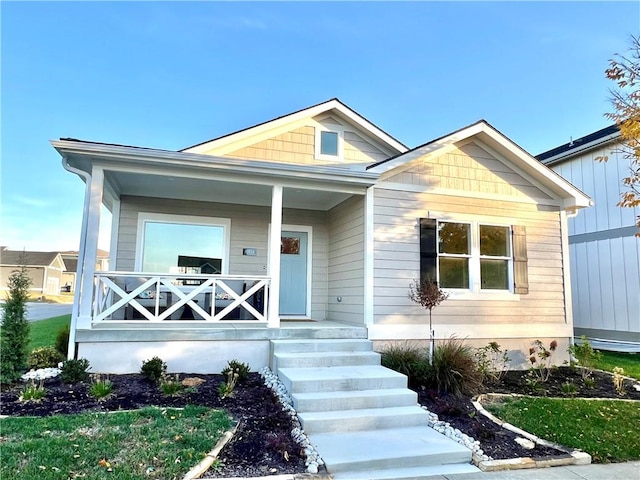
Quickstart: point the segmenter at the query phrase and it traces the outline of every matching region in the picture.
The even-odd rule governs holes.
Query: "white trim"
[[[563,204],[562,200],[545,198],[521,197],[481,192],[476,192],[435,187],[407,184],[392,182],[381,182],[375,186],[379,189],[385,189],[395,191],[404,191],[418,193],[425,193],[435,195],[449,196],[500,201],[506,201],[516,203],[547,205],[556,206],[560,209]]]
[[[437,216],[430,212],[431,217],[437,219],[436,234],[438,239],[438,227],[439,223],[455,223],[469,225],[470,244],[468,254],[442,254],[437,250],[437,266],[438,280],[440,284],[440,258],[468,258],[469,289],[441,288],[449,293],[452,299],[466,299],[501,300],[511,296],[515,301],[514,286],[513,253],[512,236],[512,225],[492,220],[479,220],[474,216],[462,214],[444,214]],[[492,226],[508,228],[507,241],[510,255],[505,257],[493,256],[481,256],[480,251],[480,226]],[[481,285],[481,259],[489,259],[508,260],[508,289],[483,289]]]
[[[114,200],[112,204],[112,209],[111,236],[110,240],[109,263],[109,268],[115,270],[117,263],[117,257],[118,241],[120,218],[120,210],[121,202],[119,198]]]
[[[573,327],[572,290],[570,271],[570,251],[568,234],[569,230],[568,228],[567,213],[564,211],[560,211],[560,228],[561,234],[562,254],[564,290],[565,312],[566,324],[570,326],[573,333]],[[574,339],[572,335],[572,345]]]
[[[273,185],[272,192],[271,221],[269,226],[268,243],[268,274],[271,279],[271,288],[269,289],[268,310],[268,328],[278,328],[280,325],[279,302],[280,282],[280,253],[281,249],[280,245],[280,241],[271,241],[275,238],[280,238],[282,230],[283,200],[283,187],[280,185]]]
[[[307,261],[306,294],[307,298],[306,303],[306,311],[304,316],[296,315],[281,315],[281,318],[290,319],[300,318],[311,319],[312,288],[313,250],[313,227],[308,225],[281,224],[280,235],[281,237],[283,231],[287,231],[305,233],[307,234],[307,254],[306,263]],[[270,227],[268,240],[269,248],[271,248],[271,229]],[[278,291],[280,288],[280,283],[278,283]]]
[[[577,156],[585,153],[590,150],[601,148],[608,144],[618,140],[621,136],[620,130],[614,133],[604,137],[599,138],[589,143],[573,147],[554,156],[545,159],[540,162],[549,167],[556,165],[574,156]]]
[[[89,191],[89,201],[84,214],[87,218],[86,232],[82,269],[83,274],[79,304],[79,313],[76,328],[83,329],[91,329],[91,315],[93,291],[93,280],[97,258],[98,243],[101,214],[104,179],[104,170],[99,166],[94,166],[92,170],[91,184]]]
[[[271,134],[285,128],[289,128],[298,123],[327,112],[336,112],[338,117],[344,118],[356,125],[390,149],[399,152],[407,152],[407,147],[403,145],[337,100],[334,99],[275,119],[211,141],[185,149],[184,151],[193,153],[217,150],[223,153],[229,144],[235,147],[250,138],[258,138],[266,132]]]
[[[370,187],[366,191],[364,212],[365,216],[365,226],[364,237],[365,241],[364,264],[364,321],[365,325],[372,325],[374,320],[374,274],[375,276],[374,254],[375,242],[374,244],[375,230],[374,226],[375,222],[375,216],[374,187]]]
[[[572,338],[573,330],[569,325],[560,323],[530,323],[524,324],[517,321],[509,323],[490,323],[482,322],[467,324],[448,324],[438,323],[437,319],[433,321],[438,325],[436,332],[439,339],[444,339],[454,336],[460,336],[461,331],[468,339],[484,339],[488,338],[495,339],[521,338],[525,339],[532,338]],[[409,340],[428,339],[428,331],[423,324],[375,324],[368,327],[368,339],[373,340]]]
[[[222,262],[222,274],[227,275],[229,271],[230,239],[231,219],[227,218],[196,216],[143,212],[139,212],[138,216],[136,241],[135,264],[135,269],[140,272],[142,271],[142,257],[144,242],[145,223],[151,222],[191,225],[214,226],[221,226],[224,230],[224,250]]]
[[[314,129],[314,158],[317,160],[323,160],[339,162],[344,160],[344,128],[338,125],[327,127],[321,124],[317,124]],[[337,155],[325,154],[321,153],[321,145],[322,133],[332,133],[337,135]]]

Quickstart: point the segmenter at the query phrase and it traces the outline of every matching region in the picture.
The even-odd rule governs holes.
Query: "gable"
[[[321,165],[341,163],[372,163],[388,158],[387,154],[348,126],[330,117],[317,122],[313,119],[306,125],[270,137],[224,154],[223,156],[253,160],[259,160],[310,165]],[[341,159],[331,160],[316,158],[316,149],[315,144],[317,140],[316,131],[317,127],[331,131],[340,131],[343,135],[343,153]]]
[[[548,200],[552,198],[548,193],[499,158],[478,142],[472,141],[455,147],[442,152],[428,153],[417,158],[408,163],[389,172],[385,177],[385,182],[405,184],[450,192],[476,192],[477,194],[524,199]]]
[[[335,98],[331,100],[219,138],[182,150],[182,152],[272,162],[294,163],[308,165],[324,165],[357,163],[370,164],[382,161],[408,150],[405,146]]]

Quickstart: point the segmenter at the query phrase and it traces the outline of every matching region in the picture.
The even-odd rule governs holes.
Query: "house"
[[[62,289],[71,292],[75,292],[78,266],[78,259],[79,253],[76,251],[65,251],[60,253],[61,256],[65,265],[65,270],[62,276]],[[109,252],[99,249],[97,256],[97,262],[95,268],[98,271],[105,271],[109,269],[108,266]]]
[[[333,99],[179,151],[92,142],[68,138],[52,141],[66,169],[86,182],[86,195],[79,256],[79,277],[73,314],[70,354],[89,359],[96,372],[138,372],[142,361],[158,354],[173,371],[219,372],[230,358],[249,363],[254,371],[270,363],[270,340],[355,337],[371,339],[378,348],[390,341],[409,340],[423,342],[428,338],[426,310],[408,300],[408,287],[414,278],[436,278],[451,297],[432,312],[437,339],[459,336],[480,347],[494,340],[509,349],[513,366],[525,366],[532,340],[558,341],[557,359],[560,363],[573,334],[567,220],[591,200],[483,120],[411,149],[338,100]],[[103,203],[112,213],[111,271],[96,272],[97,239]],[[222,274],[200,273],[179,264],[181,256],[197,260],[197,266],[220,266]]]
[[[4,291],[8,291],[8,281],[12,272],[24,266],[32,282],[30,289],[34,293],[42,295],[58,295],[61,287],[65,268],[61,255],[57,252],[41,252],[35,251],[9,250],[4,246],[0,251],[0,290]]]
[[[640,352],[640,240],[635,236],[638,231],[635,221],[640,212],[640,208],[622,208],[617,206],[621,194],[626,188],[620,180],[629,175],[629,161],[621,150],[620,133],[616,125],[612,125],[537,155],[539,160],[590,196],[595,201],[595,207],[574,218],[569,218],[569,243],[575,336],[586,335],[595,346],[601,349]],[[596,160],[604,157],[608,158],[607,163]]]

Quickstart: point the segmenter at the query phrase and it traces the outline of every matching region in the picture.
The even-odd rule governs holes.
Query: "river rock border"
[[[284,410],[291,418],[294,427],[291,432],[292,437],[296,443],[300,445],[304,450],[305,456],[305,463],[308,473],[317,474],[320,466],[324,465],[324,462],[315,448],[310,442],[306,434],[302,428],[300,421],[293,406],[293,402],[284,385],[272,371],[269,367],[264,367],[258,372],[263,378],[265,383],[276,395],[280,401]]]

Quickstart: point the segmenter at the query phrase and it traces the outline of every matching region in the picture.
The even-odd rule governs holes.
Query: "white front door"
[[[307,232],[290,231],[282,231],[281,242],[280,303],[280,315],[287,316],[307,316],[308,288],[307,280],[308,266],[307,256],[308,250],[308,236]]]

